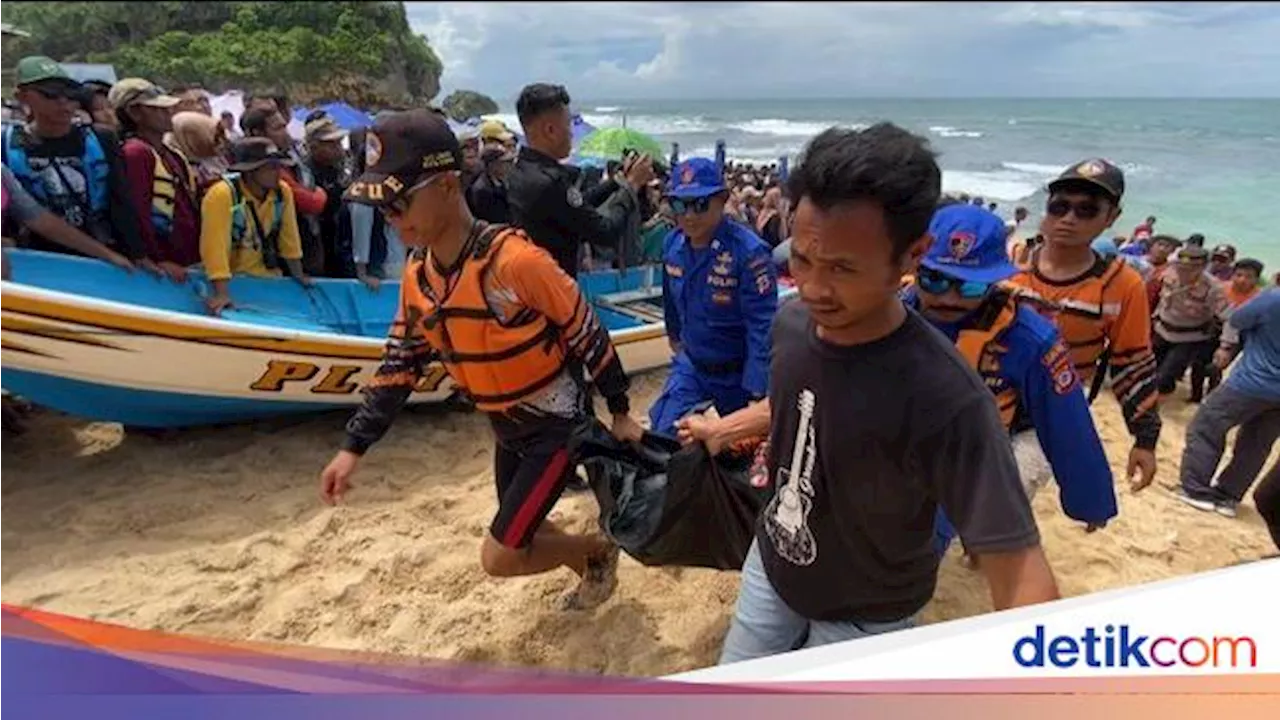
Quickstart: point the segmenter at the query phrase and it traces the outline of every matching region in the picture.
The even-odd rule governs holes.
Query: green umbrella
[[[641,132],[632,129],[617,127],[596,129],[581,140],[576,152],[577,156],[613,160],[621,160],[625,150],[633,150],[649,155],[656,160],[660,160],[664,153],[662,146],[655,140]]]

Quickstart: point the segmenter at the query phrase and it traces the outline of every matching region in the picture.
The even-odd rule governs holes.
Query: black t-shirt
[[[45,208],[71,225],[131,258],[145,257],[145,253],[129,193],[129,187],[118,137],[109,130],[101,127],[76,127],[60,138],[41,138],[24,130],[17,131],[14,140],[26,153],[28,163],[40,186],[40,192],[31,193]],[[89,132],[94,133],[101,148],[106,166],[106,207],[99,210],[92,206],[89,184],[93,169],[84,167],[85,145]],[[25,244],[33,249],[67,253],[71,252],[60,244],[32,235]]]
[[[910,309],[905,323],[887,337],[864,345],[841,347],[820,341],[804,303],[793,300],[780,308],[774,324],[770,396],[772,418],[768,466],[777,486],[774,498],[761,515],[757,536],[767,574],[778,595],[796,612],[812,620],[885,622],[906,618],[921,609],[933,595],[939,561],[933,546],[936,509],[940,503],[970,552],[1012,551],[1038,545],[1038,532],[1007,436],[991,394],[947,340]]]

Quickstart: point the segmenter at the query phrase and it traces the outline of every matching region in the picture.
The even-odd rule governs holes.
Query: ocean
[[[1105,157],[1125,169],[1127,185],[1124,214],[1112,229],[1125,237],[1148,215],[1157,215],[1156,231],[1183,237],[1196,232],[1206,235],[1208,245],[1226,242],[1236,245],[1241,257],[1255,257],[1268,265],[1268,276],[1280,270],[1280,233],[1265,213],[1276,210],[1280,192],[1280,100],[1053,100],[1045,99],[953,100],[851,100],[628,101],[585,101],[574,109],[595,126],[625,125],[645,132],[664,143],[679,142],[682,156],[713,156],[716,139],[726,140],[729,159],[769,163],[786,154],[794,158],[810,137],[833,124],[863,126],[885,119],[927,137],[940,155],[946,191],[964,192],[999,203],[998,213],[1009,218],[1017,205],[1025,205],[1036,219],[1044,203],[1044,184],[1071,163],[1093,156]],[[513,112],[499,117],[518,128]]]

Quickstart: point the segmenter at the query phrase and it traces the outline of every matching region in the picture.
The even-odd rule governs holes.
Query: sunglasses
[[[30,88],[48,100],[71,99],[76,99],[79,95],[80,91],[70,87],[58,85],[38,85]]]
[[[411,187],[390,203],[380,209],[386,219],[390,220],[399,218],[408,212],[414,197],[418,192],[437,182],[448,173],[442,173],[432,176]]]
[[[679,198],[670,198],[670,204],[672,211],[676,215],[682,215],[690,213],[700,214],[708,211],[711,205],[712,197],[709,196],[690,200]]]
[[[1057,199],[1049,202],[1046,207],[1047,214],[1053,217],[1060,218],[1072,213],[1080,220],[1091,220],[1099,216],[1103,209],[1095,200],[1088,200],[1078,203],[1073,203],[1065,199]]]
[[[932,295],[942,295],[954,288],[962,299],[978,299],[984,297],[994,283],[964,281],[928,268],[920,267],[916,276],[916,284],[923,291]]]

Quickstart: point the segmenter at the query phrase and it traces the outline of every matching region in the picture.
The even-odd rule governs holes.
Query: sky
[[[831,3],[655,2],[633,3],[406,3],[410,24],[427,38],[445,65],[442,90],[469,89],[484,92],[508,108],[524,83],[539,81],[563,83],[577,99],[684,99],[929,97],[1280,97],[1280,3],[1158,3],[1121,2],[1037,3]]]

